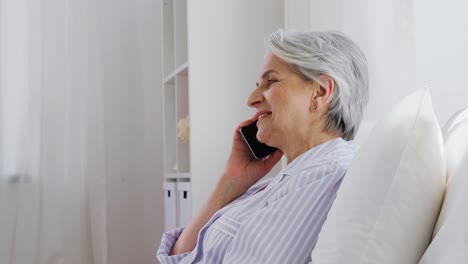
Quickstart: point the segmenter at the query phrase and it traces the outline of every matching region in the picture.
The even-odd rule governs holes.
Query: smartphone
[[[251,151],[253,155],[256,159],[260,159],[265,157],[271,154],[277,150],[276,148],[267,145],[258,141],[256,135],[258,130],[257,125],[257,121],[254,122],[246,126],[240,128],[240,132],[243,139]]]

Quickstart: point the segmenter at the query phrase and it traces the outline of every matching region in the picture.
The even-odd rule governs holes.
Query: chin
[[[270,138],[269,136],[262,133],[257,133],[257,138],[259,142],[260,140],[260,142],[269,146],[272,146],[270,141],[272,141],[268,139]]]
[[[262,143],[267,144],[266,142],[267,140],[265,139],[267,139],[266,135],[259,130],[257,133],[256,137],[258,138],[256,139]]]

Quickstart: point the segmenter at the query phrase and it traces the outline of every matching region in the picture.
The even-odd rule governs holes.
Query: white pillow
[[[428,246],[441,204],[445,181],[445,159],[443,155],[442,135],[432,108],[432,104],[428,90],[424,89],[407,96],[387,117],[377,124],[358,152],[339,190],[335,201],[319,236],[316,246],[311,255],[313,264],[334,263],[339,264],[372,263],[387,263],[396,264],[417,263]]]
[[[453,115],[447,122],[444,126],[442,130],[446,152],[447,166],[447,173],[448,181],[458,167],[464,155],[468,150],[468,108],[464,108]]]
[[[431,264],[448,263],[452,264],[463,263],[467,263],[468,257],[468,212],[467,208],[468,200],[468,194],[467,190],[468,184],[468,107],[453,116],[445,126],[443,130],[447,157],[447,174],[448,178],[445,198],[434,233],[434,238],[420,262],[422,264]]]

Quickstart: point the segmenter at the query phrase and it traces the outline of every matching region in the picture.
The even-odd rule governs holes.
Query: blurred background
[[[19,264],[37,263],[44,264],[75,263],[104,264],[157,263],[155,256],[163,231],[185,224],[201,206],[221,173],[229,153],[233,130],[239,122],[252,116],[254,112],[246,106],[247,97],[254,87],[264,54],[263,39],[275,29],[341,30],[356,41],[368,57],[371,80],[371,99],[364,116],[365,122],[376,123],[409,92],[426,86],[430,88],[436,116],[442,126],[456,110],[468,105],[468,49],[468,36],[462,32],[468,27],[467,2],[460,0],[437,1],[433,0],[255,0],[199,0],[0,0],[0,263]]]

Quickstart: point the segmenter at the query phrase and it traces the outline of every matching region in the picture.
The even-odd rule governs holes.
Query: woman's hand
[[[283,154],[279,149],[272,154],[262,159],[255,159],[251,153],[248,147],[243,140],[240,132],[240,128],[254,122],[250,119],[241,123],[237,128],[234,134],[231,153],[226,165],[223,175],[218,183],[218,188],[222,188],[226,196],[225,198],[232,201],[244,193],[249,188],[268,173],[272,168],[280,159]]]
[[[198,234],[201,229],[217,211],[225,206],[243,194],[254,184],[269,172],[274,165],[279,161],[283,153],[279,150],[264,159],[256,160],[244,142],[240,134],[240,128],[254,122],[251,120],[246,120],[239,125],[235,131],[231,153],[223,174],[217,184],[215,189],[210,196],[208,200],[198,213],[187,226],[180,236],[177,240],[171,251],[171,255],[192,251],[196,245]]]

